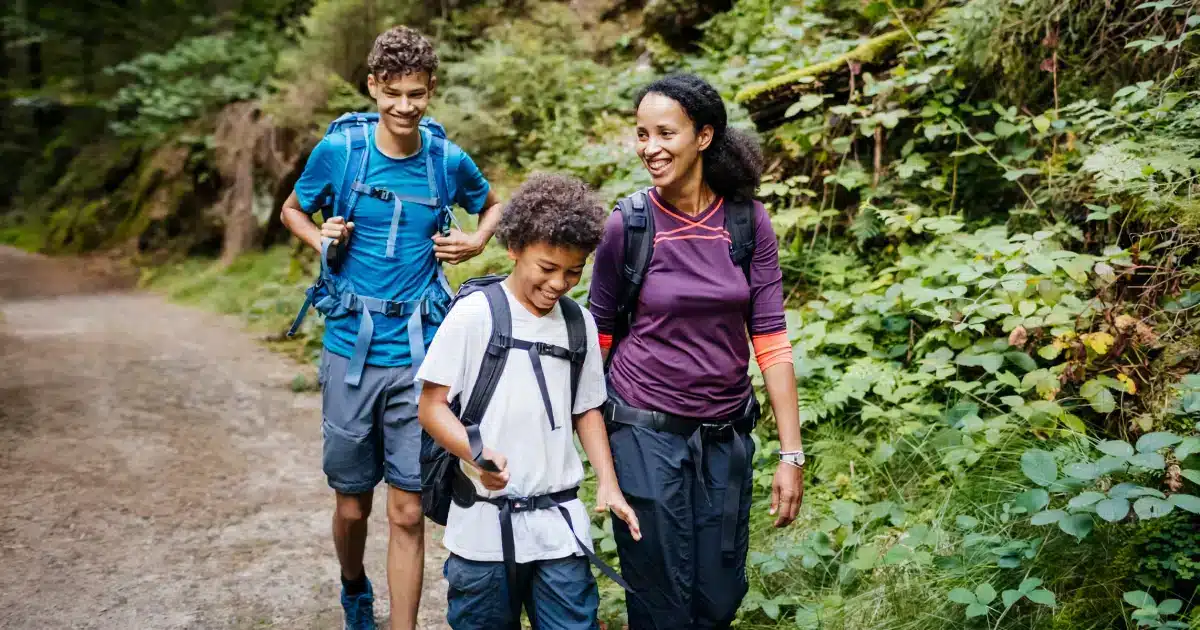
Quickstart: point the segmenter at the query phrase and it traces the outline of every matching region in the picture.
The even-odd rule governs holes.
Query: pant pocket
[[[500,630],[511,625],[505,570],[503,564],[498,562],[480,562],[468,560],[452,554],[447,559],[444,566],[444,575],[448,583],[447,602],[447,622],[455,630]]]
[[[322,423],[323,443],[323,470],[327,476],[332,487],[343,492],[364,492],[374,487],[378,482],[379,464],[369,420],[365,421],[365,428],[343,428],[325,418]],[[350,423],[352,427],[358,423]]]

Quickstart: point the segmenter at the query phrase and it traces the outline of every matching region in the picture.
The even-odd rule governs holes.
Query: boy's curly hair
[[[439,59],[431,43],[417,30],[404,26],[396,26],[380,34],[376,39],[367,60],[369,71],[381,80],[385,80],[426,71],[432,78],[439,64]]]
[[[533,244],[544,243],[552,246],[577,248],[590,253],[597,247],[603,234],[606,217],[605,209],[587,185],[577,178],[557,174],[535,173],[524,182],[504,208],[497,230],[497,237],[503,245],[518,252]]]

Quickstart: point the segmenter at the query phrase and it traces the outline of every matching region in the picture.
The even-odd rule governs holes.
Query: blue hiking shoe
[[[374,616],[373,605],[374,600],[371,582],[367,578],[366,585],[366,590],[362,593],[355,595],[347,595],[344,587],[342,591],[341,600],[345,615],[345,630],[377,630]]]

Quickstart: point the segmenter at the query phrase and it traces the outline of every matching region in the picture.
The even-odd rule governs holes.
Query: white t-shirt
[[[461,468],[471,478],[480,496],[535,496],[577,486],[583,478],[583,467],[575,446],[571,405],[570,362],[545,355],[540,356],[557,428],[552,430],[528,353],[512,349],[491,401],[481,418],[480,429],[483,445],[506,456],[510,479],[506,489],[491,493],[480,484],[476,469],[463,461]],[[464,408],[470,398],[491,333],[491,315],[486,296],[480,292],[462,298],[448,314],[432,342],[416,379],[450,387],[449,399],[459,396]],[[498,507],[480,500],[468,510],[452,503],[444,537],[444,546],[457,556],[476,561],[499,561],[503,559]],[[561,558],[580,553],[575,540],[559,509],[520,512],[512,516],[516,561],[520,563]],[[546,316],[538,317],[520,304],[505,284],[512,322],[512,335],[515,339],[553,344],[565,348],[569,347],[566,322],[559,304]],[[573,411],[576,415],[602,406],[607,395],[596,325],[590,313],[583,308],[588,344]],[[591,548],[589,512],[577,498],[562,505],[569,510],[577,537]]]

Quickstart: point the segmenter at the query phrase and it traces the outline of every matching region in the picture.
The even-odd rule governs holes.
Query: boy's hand
[[[334,216],[321,225],[321,236],[327,238],[333,239],[333,245],[338,245],[348,240],[354,227],[354,222],[346,223],[344,217]]]
[[[458,264],[476,256],[484,250],[485,242],[478,234],[466,234],[456,228],[452,228],[447,236],[433,235],[435,257],[439,260],[451,264]]]
[[[480,470],[480,479],[483,486],[490,491],[499,491],[506,487],[510,477],[510,473],[507,469],[507,460],[505,456],[484,446],[481,459],[482,464],[476,463]],[[486,463],[489,459],[494,466],[496,470],[488,470]]]
[[[620,489],[615,485],[601,485],[597,491],[597,504],[595,509],[597,513],[603,513],[610,510],[619,518],[627,524],[634,540],[637,541],[641,539],[640,526],[636,514],[626,501]]]

